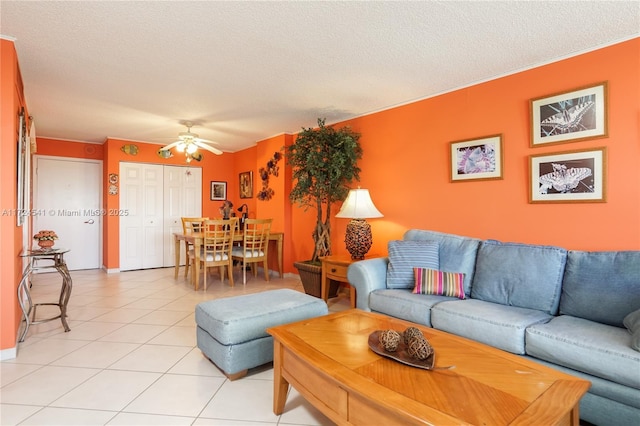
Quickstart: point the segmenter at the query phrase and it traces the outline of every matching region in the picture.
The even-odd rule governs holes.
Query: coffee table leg
[[[274,389],[273,410],[276,415],[279,415],[283,413],[289,387],[289,384],[282,375],[282,361],[283,349],[281,344],[274,339]]]

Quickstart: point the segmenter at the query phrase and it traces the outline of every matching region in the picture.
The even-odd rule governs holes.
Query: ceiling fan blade
[[[194,138],[194,141],[197,142],[207,143],[211,143],[215,144],[216,143],[210,140],[205,139],[197,137],[198,138]]]
[[[168,150],[176,146],[182,142],[183,141],[176,141],[174,142],[169,144],[159,149],[164,150]]]
[[[213,153],[217,155],[221,155],[223,153],[222,151],[207,144],[199,141],[194,141],[193,143],[197,145],[199,147],[203,149]]]

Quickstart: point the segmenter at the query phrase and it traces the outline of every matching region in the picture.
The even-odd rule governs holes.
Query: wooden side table
[[[350,296],[351,308],[356,308],[356,294],[355,287],[351,286],[347,278],[347,270],[350,264],[357,261],[352,259],[348,253],[344,255],[335,255],[320,257],[322,264],[321,292],[322,298],[325,302],[328,300],[328,295],[330,284],[330,280],[332,280],[349,284],[350,290]],[[377,257],[376,255],[367,255],[366,259]]]

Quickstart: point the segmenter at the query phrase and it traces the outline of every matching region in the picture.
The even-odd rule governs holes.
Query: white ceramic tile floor
[[[219,369],[204,357],[196,345],[194,308],[201,301],[280,288],[291,288],[303,292],[299,278],[272,278],[270,282],[251,276],[244,287],[239,276],[233,289],[220,281],[215,271],[209,277],[207,291],[194,292],[182,270],[175,280],[173,267],[108,274],[102,271],[72,271],[73,288],[68,310],[68,321],[72,331],[65,333],[59,320],[32,326],[25,342],[19,344],[17,358],[0,362],[0,425],[213,425],[217,426],[304,425],[332,425],[331,421],[309,404],[292,387],[282,416],[272,412],[273,368],[270,364],[253,369],[242,379],[230,382]],[[36,303],[56,300],[61,279],[56,273],[35,275],[32,295]],[[329,302],[330,311],[349,309],[347,293]]]

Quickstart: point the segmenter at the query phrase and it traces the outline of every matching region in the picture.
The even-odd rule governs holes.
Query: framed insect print
[[[530,100],[532,128],[530,146],[534,147],[547,144],[554,144],[606,137],[608,133],[607,98],[607,82],[603,82],[596,85]]]
[[[452,142],[450,156],[451,182],[457,182],[471,180],[479,180],[502,179],[502,135],[492,135],[479,138]]]
[[[581,202],[606,202],[606,147],[591,149],[530,156],[530,203],[558,203]]]

